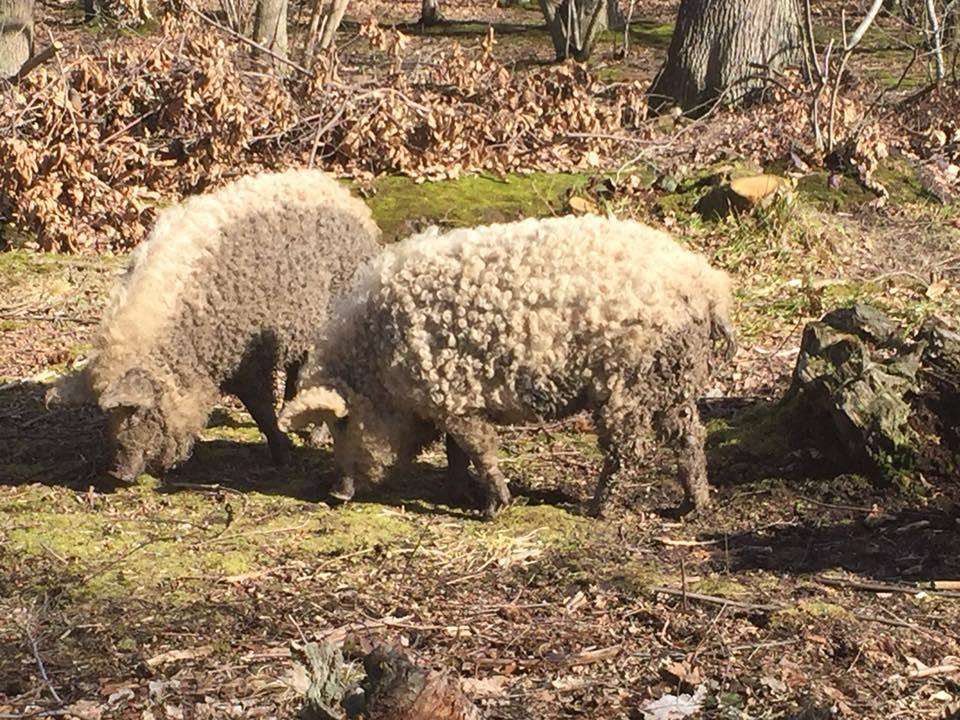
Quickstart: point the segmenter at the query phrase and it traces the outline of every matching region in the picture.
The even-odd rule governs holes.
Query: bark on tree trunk
[[[666,62],[650,89],[652,108],[672,103],[693,114],[703,114],[722,94],[725,101],[734,102],[742,99],[748,92],[765,84],[759,77],[765,73],[758,65],[776,70],[801,61],[802,47],[799,16],[794,0],[681,0],[676,26]]]
[[[20,69],[33,53],[33,28],[34,0],[0,0],[0,78],[10,78],[16,76]]]
[[[625,26],[625,17],[619,0],[607,0],[607,26],[609,29],[620,30]]]
[[[288,53],[287,16],[288,0],[258,0],[254,29],[254,40],[275,53],[285,58]]]
[[[588,59],[601,32],[608,28],[610,8],[610,0],[539,0],[541,9],[547,22],[558,61],[572,58],[583,62]]]
[[[440,10],[440,0],[422,0],[422,7],[421,11],[420,24],[427,26],[436,25],[442,22],[443,20]]]
[[[326,50],[330,48],[334,45],[337,32],[342,22],[349,0],[332,0],[322,23],[323,30],[320,42],[320,50]]]
[[[337,32],[344,16],[349,0],[333,0],[329,3],[325,3],[324,0],[315,0],[308,30],[308,38],[304,54],[304,65],[309,69],[313,67],[315,51],[319,38],[319,50],[327,50],[333,46]]]

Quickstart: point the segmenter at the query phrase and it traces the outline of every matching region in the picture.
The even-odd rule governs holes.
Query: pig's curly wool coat
[[[117,286],[102,319],[91,358],[81,373],[62,382],[50,392],[50,401],[96,401],[111,414],[109,433],[116,449],[117,473],[125,477],[146,470],[162,471],[185,458],[222,390],[240,397],[266,436],[275,457],[283,460],[289,441],[276,426],[273,373],[280,366],[293,382],[313,338],[315,327],[324,320],[330,298],[349,286],[356,269],[379,250],[379,232],[367,206],[336,181],[318,170],[294,170],[244,178],[209,194],[197,196],[162,211],[148,240],[135,251],[130,268]]]
[[[731,356],[734,345],[729,323],[730,285],[727,275],[710,267],[704,258],[681,247],[670,236],[634,222],[589,216],[527,221],[439,233],[435,228],[388,249],[365,268],[324,332],[298,396],[285,407],[280,424],[291,427],[326,419],[334,436],[336,458],[346,480],[379,481],[389,466],[408,461],[438,430],[448,434],[452,471],[462,477],[471,460],[487,493],[486,511],[493,514],[509,497],[497,464],[495,425],[562,417],[586,408],[593,412],[606,461],[594,502],[599,511],[616,477],[641,466],[651,436],[677,450],[680,480],[690,502],[699,507],[708,503],[703,430],[695,404],[717,360]]]

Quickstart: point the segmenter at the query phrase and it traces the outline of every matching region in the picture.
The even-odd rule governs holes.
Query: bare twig
[[[687,581],[684,557],[681,555],[680,559],[681,581],[681,590],[682,606],[685,611],[688,607],[688,602]]]
[[[857,506],[838,504],[833,504],[820,501],[801,495],[797,499],[811,504],[832,509],[854,512],[872,513],[875,509],[863,506]]]
[[[891,584],[872,581],[862,581],[854,579],[831,576],[818,576],[814,580],[821,584],[837,587],[845,587],[856,590],[880,593],[894,593],[916,595],[921,593],[937,595],[947,597],[960,597],[960,592],[948,590],[940,590],[926,589],[916,586],[900,584]]]
[[[836,121],[836,107],[841,83],[848,62],[853,53],[875,20],[883,4],[883,0],[875,0],[859,25],[848,38],[846,34],[845,15],[841,15],[844,26],[844,41],[843,50],[836,75],[833,79],[829,113],[829,126],[827,144],[828,151],[832,153],[836,145],[835,125]]]
[[[908,673],[908,676],[913,679],[920,679],[942,675],[950,675],[960,673],[960,664],[947,663],[937,666],[929,667],[917,670],[913,670]]]
[[[929,35],[930,43],[934,57],[936,72],[936,79],[938,83],[943,81],[946,76],[946,71],[944,61],[942,44],[943,36],[943,31],[937,16],[934,0],[926,0],[926,9],[929,26]]]
[[[632,19],[636,0],[630,0],[624,28],[624,56],[626,57],[629,51],[630,39],[630,32]]]
[[[17,625],[23,634],[33,656],[42,679],[56,702],[62,706],[64,703],[51,682],[40,654],[37,639],[31,627],[32,614],[30,610],[26,610],[26,616],[22,622],[17,621]]]
[[[815,82],[822,87],[824,80],[824,76],[818,64],[816,44],[812,17],[811,0],[804,0],[804,28],[805,48],[807,52],[808,60],[812,74],[810,80]]]
[[[874,0],[874,1],[861,23],[850,37],[849,41],[845,42],[845,51],[849,52],[856,48],[859,44],[868,30],[875,20],[883,5],[884,0]]]

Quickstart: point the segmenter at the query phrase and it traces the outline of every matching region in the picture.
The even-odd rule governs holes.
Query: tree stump
[[[366,656],[363,663],[368,676],[363,685],[367,700],[365,714],[366,720],[483,720],[480,712],[463,694],[456,679],[413,664],[402,651],[388,646],[379,646]]]
[[[938,320],[929,320],[913,338],[905,338],[899,326],[875,308],[858,303],[852,307],[835,310],[805,328],[791,386],[782,403],[790,417],[789,426],[799,429],[840,470],[858,470],[886,480],[898,478],[906,471],[918,470],[929,476],[955,478],[960,461],[960,337]]]
[[[353,638],[347,643],[346,659],[339,648],[329,643],[310,643],[303,650],[309,667],[305,669],[309,681],[301,714],[302,720],[345,720],[362,717],[366,720],[482,720],[482,714],[463,693],[456,678],[432,670],[415,663],[404,651],[389,645],[381,644],[372,646],[362,638]],[[352,660],[360,661],[361,669]]]

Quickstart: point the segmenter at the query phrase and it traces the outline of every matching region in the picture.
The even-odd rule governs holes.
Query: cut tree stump
[[[722,218],[735,213],[749,213],[758,208],[767,207],[789,190],[790,184],[785,178],[768,174],[760,174],[736,178],[712,190],[697,203],[695,211],[707,218]]]
[[[366,720],[482,720],[482,715],[476,706],[464,695],[456,678],[420,665],[399,648],[384,644],[372,646],[365,638],[351,638],[346,644],[346,657],[339,647],[330,643],[309,643],[304,649],[304,655],[309,667],[303,668],[308,680],[301,717],[305,720],[345,720],[362,717]]]
[[[381,645],[368,654],[363,662],[368,678],[363,684],[367,700],[364,716],[367,720],[482,720],[482,714],[461,691],[457,680],[447,675],[416,665],[399,649]]]

